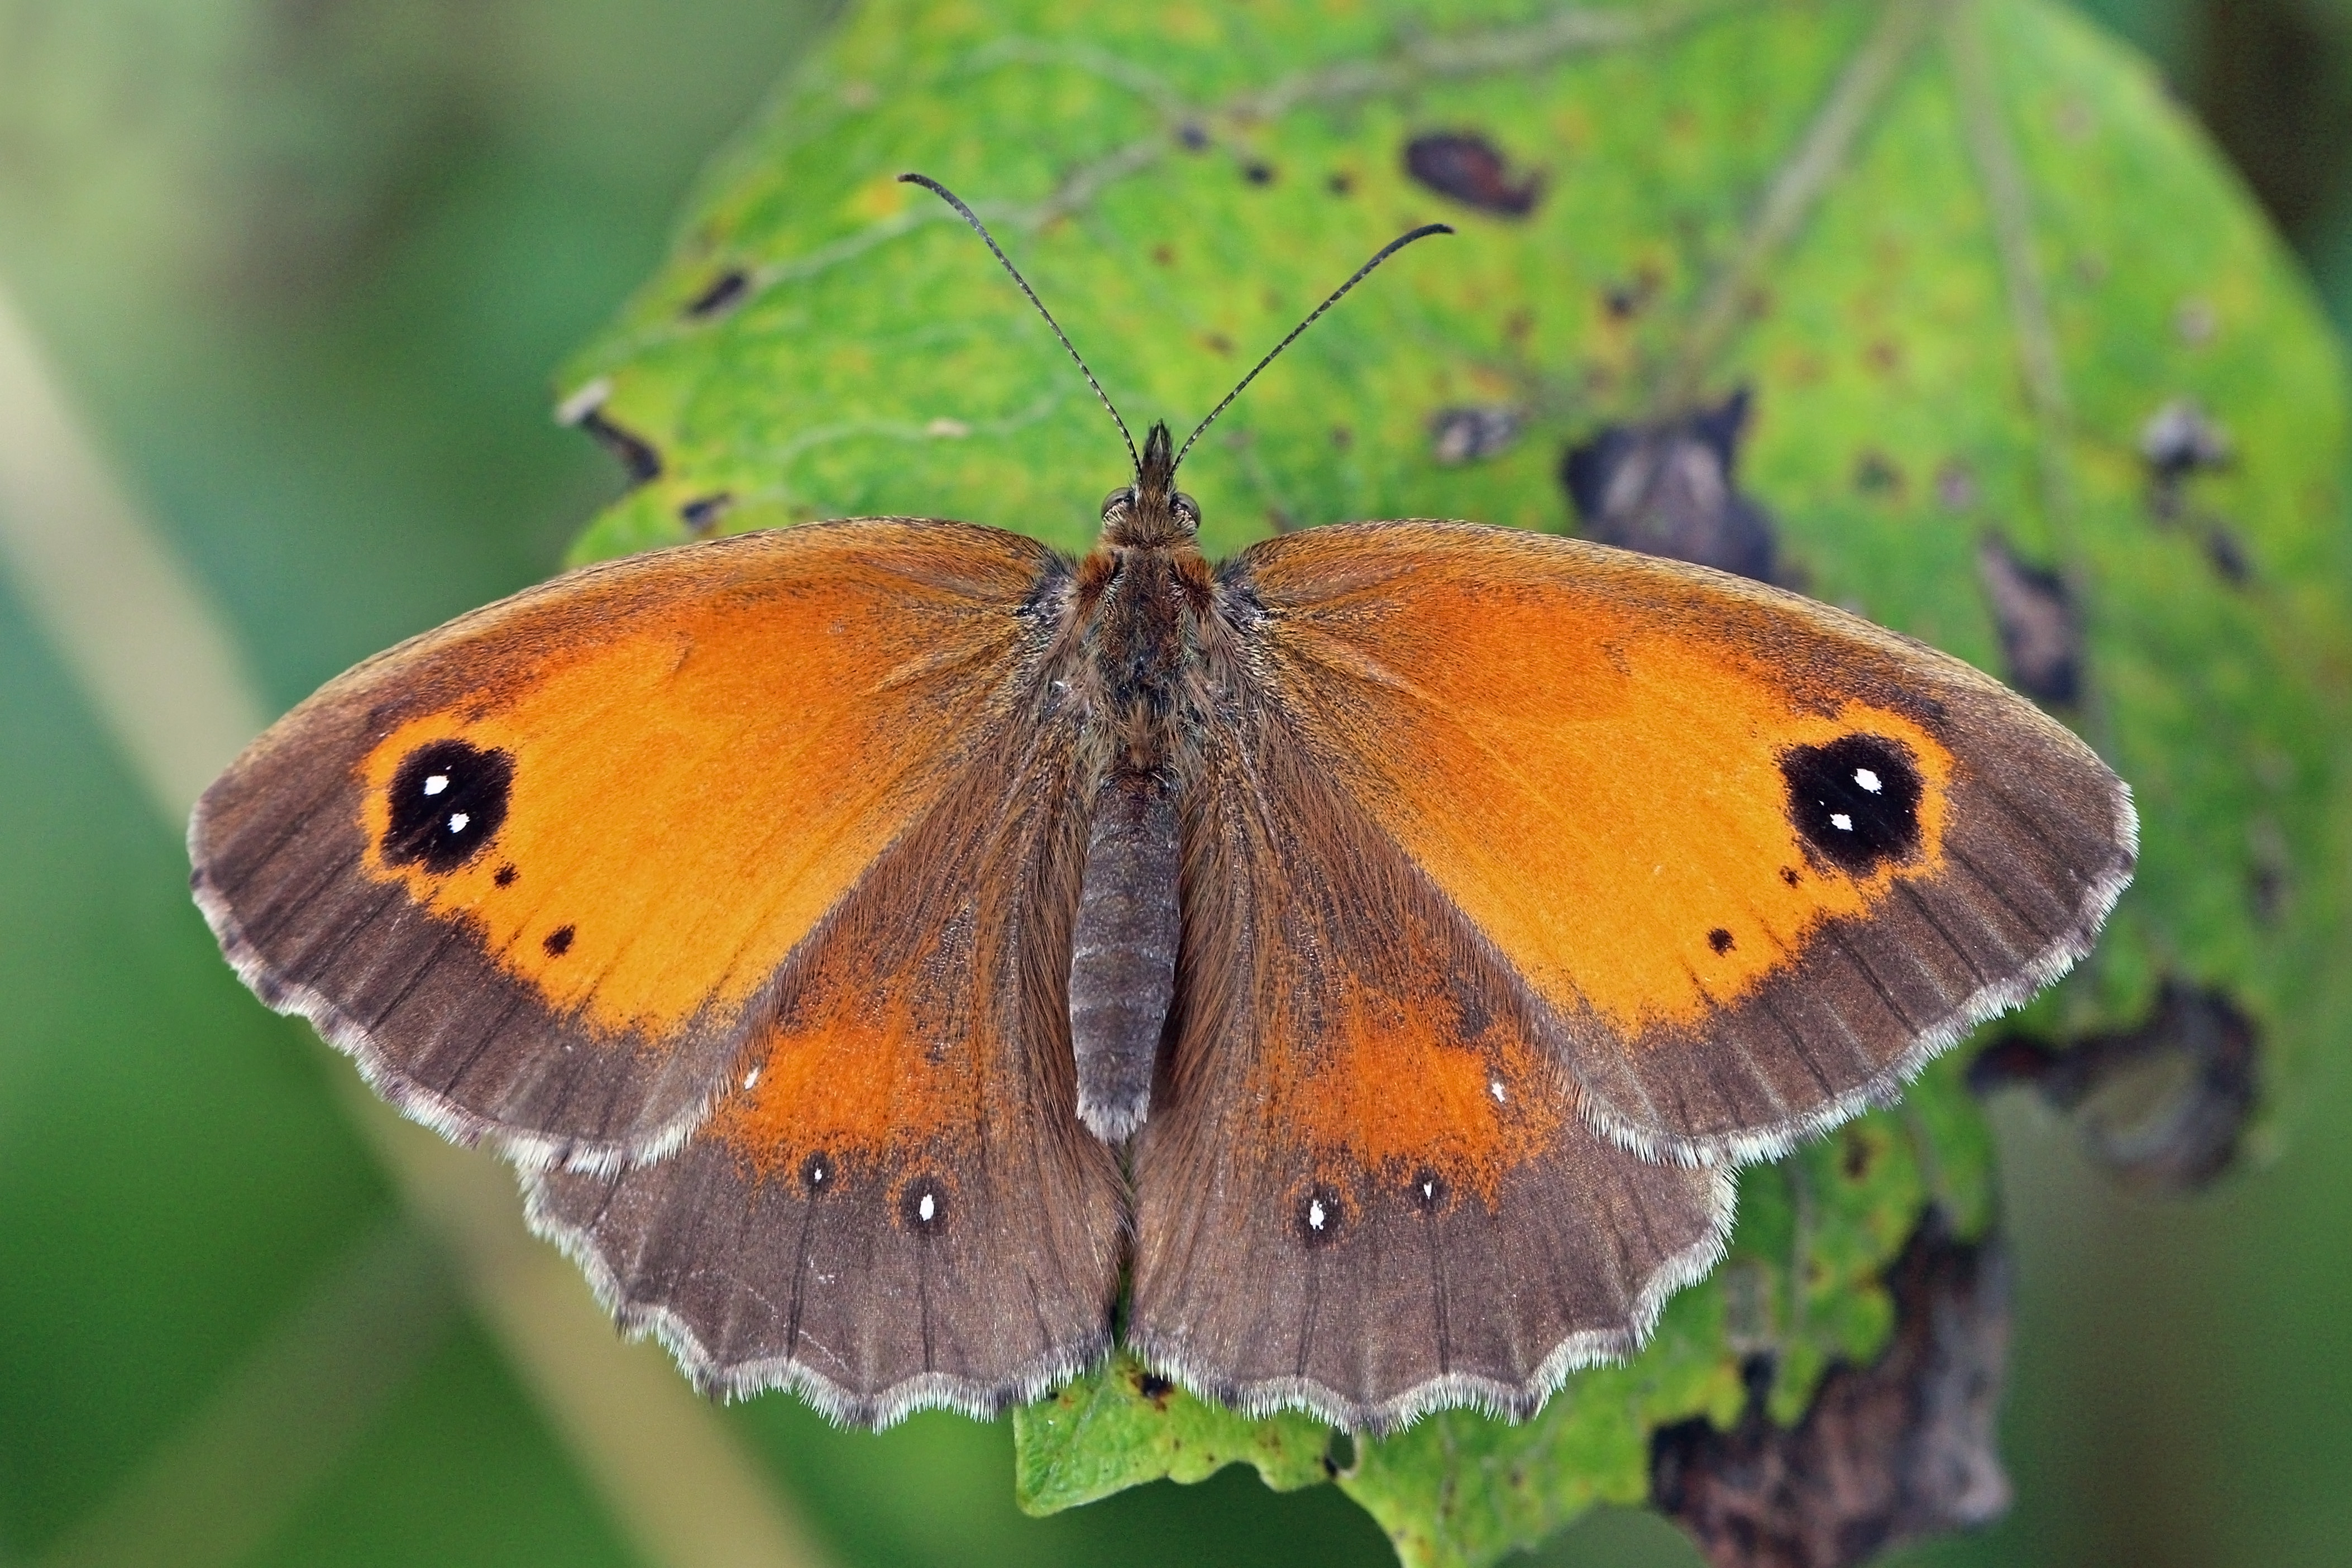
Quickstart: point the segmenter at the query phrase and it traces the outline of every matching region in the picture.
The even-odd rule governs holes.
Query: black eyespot
[[[1715,928],[1707,933],[1708,945],[1715,953],[1722,954],[1729,952],[1735,944],[1733,935],[1725,928]]]
[[[949,1217],[947,1190],[935,1177],[925,1173],[909,1183],[901,1193],[898,1207],[901,1226],[919,1236],[934,1236],[945,1231]]]
[[[420,864],[436,874],[455,871],[494,838],[508,812],[515,765],[509,752],[478,748],[462,741],[446,740],[428,743],[404,758],[390,784],[390,821],[379,846],[383,859],[392,865]]]
[[[1409,1196],[1417,1210],[1424,1214],[1434,1214],[1444,1207],[1450,1194],[1450,1187],[1444,1176],[1433,1169],[1424,1167],[1414,1173],[1410,1181]]]
[[[807,1155],[800,1167],[799,1178],[805,1194],[813,1199],[828,1191],[837,1180],[836,1168],[830,1156],[822,1151]]]
[[[1345,1216],[1343,1205],[1337,1190],[1328,1184],[1316,1184],[1299,1199],[1295,1216],[1295,1227],[1299,1237],[1308,1247],[1319,1247],[1335,1239],[1341,1229]]]
[[[1888,861],[1911,858],[1920,845],[1917,812],[1924,784],[1908,750],[1899,742],[1876,735],[1847,735],[1821,747],[1794,747],[1780,755],[1790,819],[1809,847],[1850,875],[1864,875]]]
[[[543,951],[551,957],[561,957],[569,951],[576,934],[575,927],[568,924],[551,931],[543,941]]]

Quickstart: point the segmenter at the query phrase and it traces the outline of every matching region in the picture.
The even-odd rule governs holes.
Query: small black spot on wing
[[[1886,862],[1907,859],[1916,852],[1919,840],[1917,812],[1924,784],[1907,748],[1885,737],[1856,733],[1822,745],[1792,748],[1780,755],[1790,819],[1809,848],[1849,874],[1866,875]]]
[[[508,812],[514,771],[511,754],[452,739],[431,742],[410,753],[400,764],[390,784],[390,820],[379,847],[383,860],[392,865],[420,864],[436,874],[456,870],[494,838]]]
[[[503,888],[511,886],[517,880],[519,873],[517,868],[513,864],[509,863],[501,866],[495,874],[494,880],[497,886]]]
[[[572,925],[567,924],[555,929],[547,935],[542,943],[543,951],[551,957],[561,957],[570,950],[576,934],[576,930]]]
[[[918,1236],[931,1237],[944,1233],[950,1220],[950,1199],[946,1187],[937,1177],[925,1173],[908,1183],[898,1197],[898,1218],[903,1227]]]
[[[1718,927],[1711,930],[1707,934],[1707,942],[1710,948],[1717,955],[1729,952],[1735,944],[1732,933],[1727,929]]]
[[[1340,1194],[1330,1184],[1318,1183],[1311,1186],[1297,1201],[1294,1215],[1294,1230],[1299,1240],[1309,1248],[1323,1247],[1337,1238],[1346,1217]]]
[[[798,1173],[803,1191],[811,1200],[821,1196],[832,1189],[837,1181],[836,1166],[831,1156],[823,1152],[810,1153],[803,1162]]]
[[[1408,1198],[1417,1211],[1424,1215],[1433,1215],[1442,1211],[1450,1196],[1450,1186],[1444,1175],[1433,1168],[1423,1167],[1413,1173],[1408,1184]]]

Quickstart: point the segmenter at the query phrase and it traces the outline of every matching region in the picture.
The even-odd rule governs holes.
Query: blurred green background
[[[365,653],[549,573],[582,521],[621,489],[612,458],[549,419],[547,374],[656,262],[686,182],[824,22],[824,6],[775,0],[0,0],[0,304],[22,317],[117,485],[225,614],[273,711]],[[561,1397],[511,1355],[490,1309],[446,1274],[350,1113],[348,1064],[250,1002],[186,901],[180,837],[15,581],[0,575],[0,1563],[620,1563],[645,1561],[648,1533],[625,1485],[585,1461]],[[2318,1062],[2276,1161],[2190,1203],[2130,1199],[2085,1164],[2063,1125],[2015,1097],[1996,1106],[2020,1302],[2005,1434],[2019,1503],[1996,1530],[1906,1553],[1913,1563],[2329,1563],[2352,1555],[2352,1071]],[[814,1562],[1385,1562],[1379,1531],[1330,1488],[1276,1498],[1242,1469],[1191,1489],[1162,1484],[1044,1521],[1013,1511],[1008,1429],[930,1415],[881,1437],[835,1432],[786,1396],[712,1415]],[[2311,0],[2102,0],[2084,8],[2152,55],[2310,266],[2340,325],[2352,321],[2352,5]],[[1548,1546],[1552,1563],[1695,1563],[1679,1536],[1644,1515],[1602,1515]],[[339,1368],[329,1406],[297,1397],[306,1357]],[[0,386],[0,443],[32,440],[39,428]]]

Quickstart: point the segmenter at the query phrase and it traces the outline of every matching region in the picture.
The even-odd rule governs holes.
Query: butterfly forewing
[[[430,633],[336,679],[268,731],[204,796],[190,829],[195,890],[227,953],[272,1005],[310,1016],[402,1108],[467,1141],[488,1137],[522,1160],[607,1168],[671,1148],[701,1115],[762,1017],[783,963],[887,847],[931,808],[1012,709],[1045,635],[1024,606],[1061,565],[1034,541],[963,524],[877,521],[752,535],[577,572]]]
[[[1479,933],[1532,1009],[1544,1050],[1573,1078],[1591,1116],[1626,1145],[1659,1157],[1711,1161],[1769,1153],[1891,1093],[1933,1053],[2063,972],[2084,950],[2131,872],[2137,828],[2126,790],[2087,747],[2026,701],[1958,661],[1814,602],[1715,572],[1570,541],[1454,523],[1329,527],[1261,543],[1228,570],[1229,592],[1252,617],[1253,668],[1308,758]]]

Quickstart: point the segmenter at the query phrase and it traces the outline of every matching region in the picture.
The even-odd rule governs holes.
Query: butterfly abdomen
[[[1129,1136],[1146,1116],[1156,1058],[1174,994],[1179,930],[1179,816],[1197,629],[1209,591],[1208,571],[1195,550],[1180,548],[1106,548],[1082,566],[1079,643],[1085,660],[1087,795],[1091,806],[1087,855],[1074,931],[1070,975],[1070,1014],[1080,1119],[1098,1136],[1112,1142]]]

